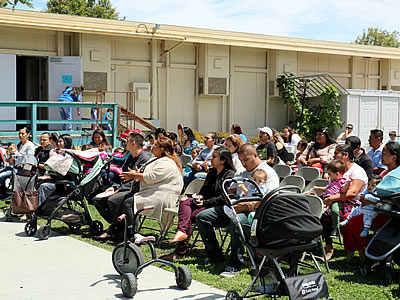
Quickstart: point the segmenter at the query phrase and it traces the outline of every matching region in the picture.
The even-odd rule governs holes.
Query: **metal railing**
[[[117,139],[119,122],[118,119],[118,104],[114,103],[102,103],[102,109],[113,108],[112,120],[104,120],[98,115],[97,120],[84,119],[78,120],[48,120],[38,119],[38,108],[49,108],[70,107],[87,108],[91,109],[94,108],[98,109],[96,103],[59,102],[43,101],[5,101],[0,103],[0,108],[7,107],[16,108],[21,107],[30,108],[30,119],[22,120],[21,119],[15,120],[0,120],[0,125],[5,124],[9,125],[14,124],[30,125],[31,129],[31,135],[35,143],[38,143],[40,135],[44,132],[57,132],[61,135],[67,133],[71,135],[74,140],[86,137],[91,134],[89,130],[85,129],[72,131],[64,130],[38,130],[38,125],[43,124],[57,124],[61,125],[66,124],[99,124],[99,117],[102,119],[101,124],[111,124],[113,130],[104,130],[104,131],[112,146],[115,147],[119,145],[119,141]],[[0,137],[2,141],[18,141],[18,131],[14,130],[0,130]],[[74,145],[79,145],[78,143]]]

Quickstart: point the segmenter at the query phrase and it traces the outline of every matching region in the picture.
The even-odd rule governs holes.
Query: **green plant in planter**
[[[278,77],[277,82],[279,92],[285,103],[293,107],[296,113],[296,121],[294,127],[295,130],[301,132],[302,136],[309,140],[313,140],[314,138],[315,130],[320,127],[328,127],[332,132],[334,128],[341,126],[339,97],[340,95],[335,86],[331,85],[322,85],[318,84],[322,91],[319,96],[322,97],[322,104],[317,104],[312,106],[308,104],[310,99],[308,96],[299,95],[295,88],[299,81],[299,79],[287,79],[295,75],[291,73],[284,73]],[[316,84],[318,83],[311,82],[309,84]]]

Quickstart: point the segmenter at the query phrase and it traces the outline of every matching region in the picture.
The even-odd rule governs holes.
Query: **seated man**
[[[215,133],[209,132],[211,133],[206,134],[204,142],[207,148],[203,149],[196,158],[192,161],[192,171],[184,175],[184,188],[186,188],[190,182],[197,178],[205,178],[206,176],[205,172],[208,172],[209,162],[215,148],[219,147],[216,145],[217,137]]]
[[[273,133],[271,129],[267,126],[266,126],[262,128],[258,128],[259,132],[259,139],[260,143],[256,149],[258,155],[261,160],[264,160],[271,166],[277,165],[279,161],[278,157],[278,153],[277,149],[275,145],[271,140],[271,137],[273,137]]]
[[[45,173],[44,164],[49,158],[50,149],[51,150],[55,148],[51,142],[51,134],[47,132],[44,132],[40,137],[40,142],[39,140],[40,145],[35,151],[34,155],[36,158],[38,162],[39,169],[38,171],[41,176]]]
[[[230,225],[231,231],[231,253],[229,261],[229,265],[221,275],[224,277],[232,277],[239,273],[241,262],[241,258],[244,252],[244,249],[235,230],[236,226],[232,222],[230,218],[225,214],[223,205],[207,209],[199,213],[196,217],[196,222],[204,244],[205,244],[208,255],[206,262],[211,261],[217,263],[223,261],[223,255],[215,235],[214,227],[222,227]],[[279,186],[279,178],[275,171],[265,162],[261,161],[258,156],[256,150],[253,145],[247,143],[238,148],[238,156],[245,170],[237,175],[242,177],[249,178],[256,169],[263,169],[267,174],[266,184],[267,192]],[[246,216],[258,206],[257,202],[249,202],[247,203],[242,203],[235,207],[237,212],[242,212],[238,215],[242,224],[247,224],[248,220]]]

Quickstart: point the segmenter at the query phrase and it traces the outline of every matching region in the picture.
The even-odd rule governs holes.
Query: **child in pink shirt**
[[[330,178],[329,184],[325,187],[313,187],[313,190],[323,191],[322,197],[323,199],[331,196],[339,194],[347,182],[347,179],[342,176],[345,172],[345,167],[344,163],[340,160],[332,160],[327,167],[327,171]],[[332,224],[332,231],[330,236],[333,238],[337,238],[337,234],[338,226],[340,219],[340,211],[342,204],[341,202],[333,202],[330,207],[326,208],[326,212],[325,213],[331,216]]]

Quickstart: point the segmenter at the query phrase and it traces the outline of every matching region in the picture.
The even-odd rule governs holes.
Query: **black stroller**
[[[235,290],[227,292],[226,299],[241,299],[264,295],[271,297],[287,296],[291,299],[305,299],[326,298],[330,297],[324,277],[312,251],[318,246],[314,240],[322,234],[322,227],[319,220],[310,210],[307,198],[297,189],[298,193],[288,192],[280,192],[288,189],[292,190],[297,188],[293,186],[280,187],[272,191],[262,198],[262,193],[255,182],[250,179],[238,178],[224,180],[223,188],[226,205],[232,209],[232,217],[241,240],[246,249],[252,265],[253,281],[242,297]],[[249,201],[261,201],[251,225],[240,224],[238,216],[232,206],[239,202],[247,202]],[[244,197],[234,200],[227,192],[228,187],[233,183],[241,184],[247,182],[257,188],[260,194],[249,197]],[[308,263],[303,260],[306,253],[311,257],[312,263]],[[303,269],[309,272],[304,273]]]
[[[392,284],[393,280],[393,262],[400,266],[400,192],[387,195],[376,195],[381,201],[374,209],[379,213],[387,215],[391,217],[377,232],[370,241],[366,249],[365,256],[376,263],[367,262],[360,270],[363,275],[365,275],[370,271],[382,265],[385,269],[384,277],[386,286]]]
[[[47,239],[51,233],[51,224],[52,220],[59,220],[67,224],[71,231],[77,231],[84,225],[89,225],[89,233],[94,236],[101,234],[103,230],[103,224],[97,220],[92,220],[87,203],[97,194],[103,191],[108,186],[101,174],[101,170],[107,165],[108,161],[98,156],[91,162],[95,164],[89,174],[83,175],[83,160],[67,150],[65,155],[71,155],[73,159],[73,163],[68,172],[66,177],[51,172],[51,178],[48,182],[55,184],[56,190],[45,202],[40,204],[30,220],[25,226],[25,232],[27,236],[33,236],[37,230],[37,219],[40,218],[47,220],[47,224],[40,227],[38,231],[38,235],[40,239]]]

